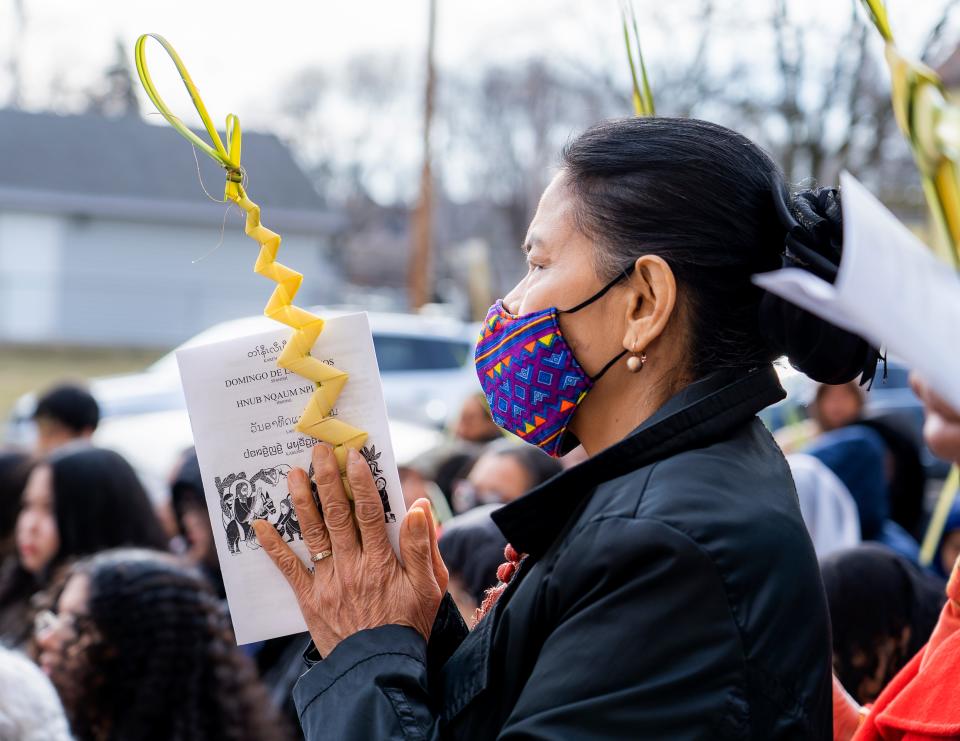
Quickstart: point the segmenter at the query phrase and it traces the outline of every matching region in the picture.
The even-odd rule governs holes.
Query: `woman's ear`
[[[628,351],[641,352],[650,346],[664,331],[675,309],[677,293],[675,277],[672,270],[662,257],[651,255],[644,255],[636,260],[633,272],[627,284],[629,299],[626,318],[626,328],[623,344]]]

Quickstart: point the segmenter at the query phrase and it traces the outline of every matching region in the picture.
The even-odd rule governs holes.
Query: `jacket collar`
[[[672,397],[656,412],[627,437],[584,462],[558,475],[490,515],[517,552],[542,557],[598,485],[686,450],[702,446],[725,435],[754,417],[756,412],[786,397],[772,365],[768,364],[751,370],[720,371],[691,384]]]

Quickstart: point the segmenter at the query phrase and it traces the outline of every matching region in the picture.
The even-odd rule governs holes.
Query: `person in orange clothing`
[[[898,674],[882,692],[873,706],[864,714],[834,681],[834,739],[859,741],[929,741],[933,739],[960,739],[960,699],[955,690],[956,675],[960,665],[960,568],[955,566],[947,587],[948,600],[930,640]]]
[[[960,697],[955,691],[956,677],[960,669],[960,558],[950,576],[946,591],[948,599],[929,641],[885,688],[871,709],[860,708],[844,691],[835,678],[833,687],[834,741],[931,741],[935,739],[960,739]],[[960,464],[960,411],[950,407],[919,379],[912,378],[914,389],[928,408],[925,435],[928,445],[939,455]]]

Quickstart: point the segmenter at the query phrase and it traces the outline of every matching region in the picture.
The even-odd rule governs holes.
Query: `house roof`
[[[0,109],[0,207],[78,215],[195,223],[220,223],[224,206],[208,200],[198,180],[198,165],[206,190],[215,198],[223,198],[224,170],[202,153],[195,159],[190,146],[170,126],[150,124],[135,116],[110,118],[89,114],[67,116]],[[248,191],[264,209],[267,224],[298,231],[332,231],[340,220],[324,208],[318,195],[285,146],[274,135],[243,132],[243,164],[249,175]]]

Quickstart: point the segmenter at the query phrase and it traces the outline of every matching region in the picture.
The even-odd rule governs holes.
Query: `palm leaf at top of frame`
[[[632,83],[632,102],[635,116],[656,116],[654,100],[643,56],[641,47],[635,10],[630,0],[624,0],[621,4],[621,18],[625,45]]]

